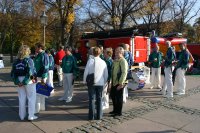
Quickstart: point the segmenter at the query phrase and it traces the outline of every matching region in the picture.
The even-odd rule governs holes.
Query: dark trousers
[[[101,119],[103,114],[102,107],[102,96],[103,86],[88,86],[89,103],[89,113],[88,118],[89,120],[93,120],[95,119],[99,120]]]
[[[112,100],[113,104],[113,110],[114,114],[121,115],[122,114],[123,100],[123,90],[124,88],[119,89],[121,90],[117,90],[118,85],[111,88],[110,96]]]

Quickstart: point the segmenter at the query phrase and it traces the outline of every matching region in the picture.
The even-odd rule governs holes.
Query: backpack
[[[28,60],[26,58],[22,60],[18,59],[17,59],[15,64],[13,70],[15,76],[25,76],[27,74],[28,68],[28,64],[27,66],[28,62],[27,63]]]
[[[131,52],[127,51],[124,53],[124,57],[128,63],[128,65],[130,68],[133,64],[133,60]]]

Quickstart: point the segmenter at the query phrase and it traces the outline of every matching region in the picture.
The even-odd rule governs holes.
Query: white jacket
[[[86,78],[88,74],[94,73],[94,78],[95,76],[94,82],[95,84],[93,85],[100,86],[104,86],[106,82],[108,77],[108,73],[107,66],[104,60],[103,60],[98,56],[99,57],[94,57],[89,59],[86,65],[86,67],[84,73],[83,82],[86,83]],[[94,63],[95,60],[95,65]]]

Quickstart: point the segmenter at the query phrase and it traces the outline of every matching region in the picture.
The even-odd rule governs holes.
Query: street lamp
[[[43,28],[44,42],[44,46],[45,44],[45,30],[47,23],[48,18],[44,10],[43,13],[40,17],[41,23],[43,24]]]

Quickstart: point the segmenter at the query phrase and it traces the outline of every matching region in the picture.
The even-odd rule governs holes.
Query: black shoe
[[[117,116],[122,116],[122,114],[120,113],[118,114],[115,115]]]
[[[112,111],[110,112],[108,113],[110,114],[117,114],[113,111]]]
[[[120,113],[115,113],[117,114],[113,114],[112,117],[117,117],[123,115]]]
[[[120,117],[122,115],[118,114],[112,114],[111,117]]]

